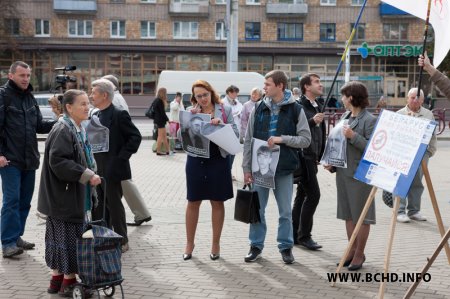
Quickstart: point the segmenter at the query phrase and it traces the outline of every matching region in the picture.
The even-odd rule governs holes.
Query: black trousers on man
[[[320,199],[320,190],[317,178],[318,167],[316,161],[313,159],[309,159],[305,156],[304,162],[305,166],[302,171],[307,172],[301,175],[300,180],[297,185],[297,191],[292,211],[293,232],[294,242],[303,241],[311,238],[311,234],[313,223],[313,217]]]
[[[106,188],[104,188],[102,184],[97,187],[98,199],[98,206],[92,210],[92,216],[94,220],[101,220],[103,214],[104,195],[106,191],[106,212],[105,219],[108,227],[112,228],[115,232],[123,237],[121,244],[128,244],[126,219],[125,210],[121,200],[123,194],[121,185],[121,181],[115,181],[106,179]],[[98,173],[101,177],[105,172],[105,168],[104,157],[97,154],[95,158],[97,163]]]

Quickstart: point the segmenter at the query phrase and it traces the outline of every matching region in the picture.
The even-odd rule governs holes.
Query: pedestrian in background
[[[98,174],[106,179],[106,189],[103,185],[98,188],[99,194],[99,198],[103,198],[106,191],[106,203],[99,201],[98,207],[92,211],[94,220],[102,219],[103,215],[103,204],[106,204],[107,213],[106,218],[108,226],[113,228],[114,231],[123,237],[122,242],[122,252],[126,252],[129,248],[125,212],[124,207],[121,200],[123,193],[121,182],[122,181],[131,179],[131,170],[129,160],[132,154],[136,153],[139,147],[142,138],[140,133],[133,123],[129,114],[127,111],[116,108],[112,103],[114,95],[114,85],[109,81],[105,79],[100,79],[92,82],[92,86],[91,99],[94,106],[100,110],[93,114],[98,117],[101,126],[108,128],[109,132],[108,139],[109,147],[108,151],[93,153],[98,167]]]
[[[122,187],[123,195],[128,205],[134,216],[134,222],[127,223],[127,225],[134,226],[140,226],[142,223],[150,221],[152,218],[150,213],[139,190],[133,180],[129,179],[121,182]],[[112,75],[107,75],[101,78],[106,79],[112,83],[115,88],[114,92],[113,105],[120,109],[125,110],[129,113],[129,108],[125,100],[121,94],[119,90],[119,82],[118,78]]]
[[[424,189],[423,182],[422,184],[423,172],[422,167],[419,167],[414,177],[406,198],[401,198],[397,217],[397,221],[404,223],[408,222],[412,219],[418,221],[427,221],[426,217],[420,213],[421,203],[421,199]],[[435,120],[433,113],[429,110],[422,106],[424,99],[424,95],[423,90],[420,90],[420,97],[417,97],[418,88],[413,88],[409,90],[407,97],[407,105],[403,108],[397,111],[397,113],[414,117],[427,119],[431,120]],[[437,147],[437,138],[434,131],[424,156],[423,161],[428,165],[429,158],[435,154]]]
[[[52,112],[55,114],[55,118],[58,119],[63,116],[63,114],[62,101],[63,95],[55,95],[49,99],[48,102],[50,105],[52,109]]]
[[[265,96],[255,107],[251,113],[244,142],[243,164],[244,182],[248,184],[253,182],[252,171],[252,137],[269,142],[267,146],[272,147],[276,144],[280,146],[280,153],[275,175],[275,189],[273,189],[279,213],[277,243],[284,263],[289,264],[294,263],[294,257],[292,253],[293,241],[292,214],[291,208],[293,184],[293,172],[299,166],[298,149],[308,147],[311,140],[311,136],[306,117],[300,104],[293,98],[292,94],[287,88],[288,79],[285,73],[277,69],[266,74],[264,86]],[[249,238],[250,242],[250,249],[243,261],[247,262],[253,262],[260,258],[264,245],[267,228],[265,214],[270,188],[255,185],[254,189],[258,192],[261,222],[250,224]]]
[[[168,105],[167,100],[167,89],[163,87],[158,89],[157,94],[155,99],[154,110],[155,113],[154,122],[157,127],[158,132],[157,136],[156,147],[156,155],[169,155],[170,153],[169,143],[167,138],[166,125],[169,120],[166,114],[165,110]],[[166,152],[162,152],[163,145]]]
[[[21,61],[16,61],[10,66],[8,80],[4,86],[0,87],[0,130],[1,134],[0,143],[0,172],[2,184],[3,196],[1,215],[1,237],[3,258],[9,258],[22,254],[24,250],[34,249],[35,244],[22,239],[24,232],[27,218],[30,210],[35,184],[35,174],[40,162],[36,133],[46,134],[50,131],[56,121],[44,121],[37,102],[32,93],[33,88],[30,83],[31,69],[29,65]]]
[[[200,158],[188,152],[186,164],[187,205],[186,210],[186,233],[187,241],[183,257],[184,261],[191,259],[195,244],[195,237],[199,216],[199,212],[200,206],[203,200],[209,200],[212,208],[211,216],[212,224],[212,242],[210,260],[217,260],[220,256],[220,240],[225,216],[224,201],[233,198],[233,190],[231,174],[231,170],[229,166],[229,154],[213,142],[210,142],[210,158]],[[195,104],[194,108],[190,110],[193,113],[203,113],[211,115],[211,125],[226,124],[231,124],[236,136],[239,134],[238,129],[233,120],[233,116],[231,108],[220,103],[219,96],[210,84],[203,80],[197,80],[192,87],[192,95],[191,102]]]
[[[100,184],[100,177],[95,174],[96,164],[84,129],[80,122],[89,118],[89,100],[87,95],[84,91],[74,90],[69,90],[64,93],[62,106],[64,111],[64,115],[53,128],[46,139],[45,151],[41,176],[38,200],[38,211],[47,215],[45,235],[45,258],[47,266],[53,271],[48,293],[58,293],[62,296],[72,296],[73,285],[77,282],[75,275],[78,271],[76,244],[76,240],[82,236],[84,223],[88,218],[93,205],[92,200],[93,191],[91,187]]]
[[[175,122],[179,124],[179,111],[183,111],[185,110],[184,105],[182,101],[182,96],[180,92],[177,92],[175,98],[170,104],[170,120]]]
[[[300,93],[300,89],[296,87],[295,86],[292,90],[292,94],[294,99],[297,100],[299,100],[301,95]]]
[[[241,115],[243,104],[239,101],[238,96],[239,92],[239,88],[233,85],[230,85],[226,90],[226,95],[224,99],[223,100],[224,105],[227,106],[231,107],[232,112],[233,116],[233,120],[237,127],[238,128],[240,128],[241,124]],[[235,157],[235,155],[230,155],[230,169],[232,169],[232,167]],[[235,176],[231,176],[233,180],[236,180]]]
[[[248,124],[248,120],[251,112],[255,106],[256,102],[258,102],[262,97],[262,90],[257,87],[256,87],[251,90],[250,96],[251,94],[250,100],[243,104],[241,115],[240,137],[240,142],[243,143],[247,128]]]
[[[369,112],[365,108],[369,106],[368,91],[366,86],[359,82],[355,81],[350,81],[341,88],[342,100],[345,107],[348,111],[341,118],[348,121],[348,125],[344,125],[343,129],[343,133],[347,141],[346,155],[347,161],[347,168],[334,168],[329,165],[325,165],[325,168],[332,172],[336,169],[337,205],[337,218],[345,221],[347,235],[348,241],[350,239],[372,188],[371,186],[354,179],[354,174],[357,168],[368,141],[372,134],[377,119]],[[349,254],[347,259],[344,264],[351,272],[361,268],[366,258],[364,252],[370,230],[370,225],[376,223],[375,214],[375,204],[373,201],[370,207]]]

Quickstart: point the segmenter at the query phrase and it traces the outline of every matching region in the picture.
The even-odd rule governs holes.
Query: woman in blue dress
[[[202,158],[188,152],[186,168],[187,198],[188,202],[186,210],[186,226],[187,242],[183,256],[184,261],[191,259],[195,244],[194,241],[199,215],[200,206],[203,200],[209,200],[212,208],[212,223],[213,237],[210,258],[216,261],[220,256],[220,239],[223,226],[225,213],[224,202],[233,197],[233,191],[231,171],[229,161],[229,154],[224,150],[214,143],[210,141],[209,158]],[[194,105],[190,113],[202,113],[211,115],[211,125],[226,124],[231,124],[238,139],[239,133],[237,127],[234,122],[231,108],[223,105],[220,101],[219,96],[209,83],[203,80],[197,80],[192,87],[192,96],[191,101]]]

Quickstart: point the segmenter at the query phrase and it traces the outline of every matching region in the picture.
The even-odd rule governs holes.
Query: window
[[[216,22],[215,33],[215,39],[218,40],[226,40],[227,38],[227,34],[225,24],[222,22]]]
[[[176,39],[198,39],[198,22],[174,22],[173,33],[173,38]]]
[[[90,20],[68,20],[68,36],[71,37],[93,37],[92,21]]]
[[[245,39],[248,40],[260,40],[261,36],[260,22],[246,22],[245,25]]]
[[[223,3],[225,5],[226,4],[226,0],[215,0],[215,3],[218,4],[222,5]]]
[[[141,3],[156,3],[156,0],[140,0]]]
[[[356,29],[355,36],[354,35],[354,40],[364,40],[365,38],[365,24],[363,23],[359,23]],[[351,23],[350,26],[350,33],[353,29],[354,25],[354,23]]]
[[[260,0],[246,0],[246,4],[249,5],[260,5]]]
[[[336,25],[333,23],[321,23],[320,26],[320,41],[335,41]]]
[[[327,6],[336,6],[336,0],[320,0],[320,5]]]
[[[5,32],[10,35],[15,36],[16,36],[20,35],[20,24],[19,19],[5,19],[4,22],[5,28]]]
[[[111,21],[110,26],[110,34],[111,38],[125,38],[126,36],[126,34],[125,21],[121,21],[117,20],[115,21]]]
[[[156,38],[156,23],[154,22],[145,21],[141,21],[141,38]]]
[[[351,3],[352,6],[362,6],[364,2],[364,0],[352,0]]]
[[[383,38],[386,40],[392,41],[396,41],[407,40],[407,35],[408,25],[406,24],[383,24]]]
[[[295,41],[303,40],[303,24],[301,23],[278,23],[277,36],[278,40],[297,40]]]
[[[50,36],[50,21],[48,20],[36,19],[35,22],[35,36]]]
[[[110,3],[125,3],[125,0],[110,0]]]

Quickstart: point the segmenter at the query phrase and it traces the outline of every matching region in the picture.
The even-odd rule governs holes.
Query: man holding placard
[[[418,221],[427,221],[426,217],[421,214],[420,211],[421,197],[424,190],[424,187],[422,183],[423,172],[421,167],[419,167],[412,182],[407,198],[401,198],[400,205],[398,212],[397,221],[404,223],[408,222],[412,219]],[[412,88],[408,93],[407,104],[404,108],[400,109],[397,113],[410,116],[434,120],[434,117],[432,112],[422,106],[424,99],[424,95],[423,90],[420,90],[420,97],[417,97],[417,88]],[[428,164],[428,160],[436,151],[437,138],[435,132],[433,134],[423,159]],[[408,211],[406,214],[406,208]]]

